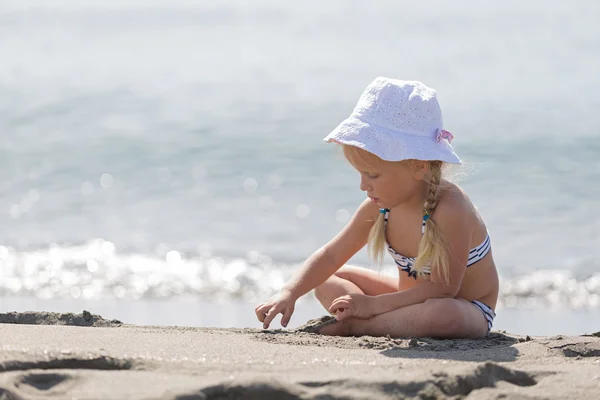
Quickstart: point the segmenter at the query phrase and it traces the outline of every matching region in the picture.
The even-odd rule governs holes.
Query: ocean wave
[[[44,299],[57,298],[90,299],[164,299],[188,297],[208,298],[215,300],[239,299],[254,301],[277,291],[300,265],[278,264],[265,255],[252,251],[243,258],[230,258],[205,255],[187,258],[176,250],[165,251],[165,255],[119,254],[114,243],[101,239],[97,239],[81,246],[62,246],[54,244],[47,248],[30,251],[20,251],[0,245],[0,296],[33,296]],[[587,308],[600,308],[600,272],[587,277],[575,277],[571,271],[547,269],[515,277],[501,277],[499,303],[503,307],[554,307],[578,309]],[[391,267],[381,271],[384,273],[396,273]]]

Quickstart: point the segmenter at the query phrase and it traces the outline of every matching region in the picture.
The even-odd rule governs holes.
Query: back
[[[435,220],[439,220],[449,216],[455,217],[460,215],[459,222],[444,231],[445,236],[460,235],[469,235],[469,249],[475,249],[485,244],[488,234],[486,226],[478,212],[464,191],[456,185],[444,180],[440,188],[440,197],[435,213],[430,217]],[[495,308],[499,289],[499,281],[491,247],[486,255],[468,268],[464,265],[465,270],[457,296],[469,300],[479,300]],[[387,243],[392,250],[406,257],[416,258],[422,234],[422,216],[418,214],[411,214],[399,208],[389,213],[386,234]],[[405,290],[424,282],[422,278],[416,279],[399,268],[399,290]]]

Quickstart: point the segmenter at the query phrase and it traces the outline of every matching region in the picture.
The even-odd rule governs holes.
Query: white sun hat
[[[326,137],[324,141],[359,147],[387,161],[399,161],[408,159],[429,160],[440,160],[448,163],[461,164],[450,143],[454,136],[450,132],[443,130],[442,113],[436,97],[436,91],[417,81],[405,81],[381,77],[377,77],[364,91],[350,117],[345,120]]]

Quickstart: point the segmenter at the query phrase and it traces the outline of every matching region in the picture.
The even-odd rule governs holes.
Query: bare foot
[[[320,330],[324,327],[337,322],[334,317],[330,315],[327,315],[316,319],[312,319],[308,321],[303,325],[297,328],[296,331],[303,332],[316,333],[320,333]]]
[[[351,324],[350,326],[351,321],[347,319],[346,320],[338,321],[333,318],[331,322],[323,326],[318,329],[317,333],[324,335],[335,336],[352,336],[351,329]]]
[[[323,316],[321,318],[310,320],[305,324],[297,328],[296,331],[313,333],[332,336],[351,336],[350,319],[347,319],[342,321],[338,321],[332,316]]]

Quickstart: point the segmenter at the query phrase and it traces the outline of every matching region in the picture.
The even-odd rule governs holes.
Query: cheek
[[[397,182],[391,181],[381,181],[374,184],[374,189],[379,196],[383,198],[389,198],[393,199],[398,197],[399,193],[403,191],[399,187]]]
[[[412,188],[410,182],[395,180],[391,180],[387,182],[383,182],[376,188],[381,197],[391,200],[395,202],[401,202],[405,200],[410,195]]]

